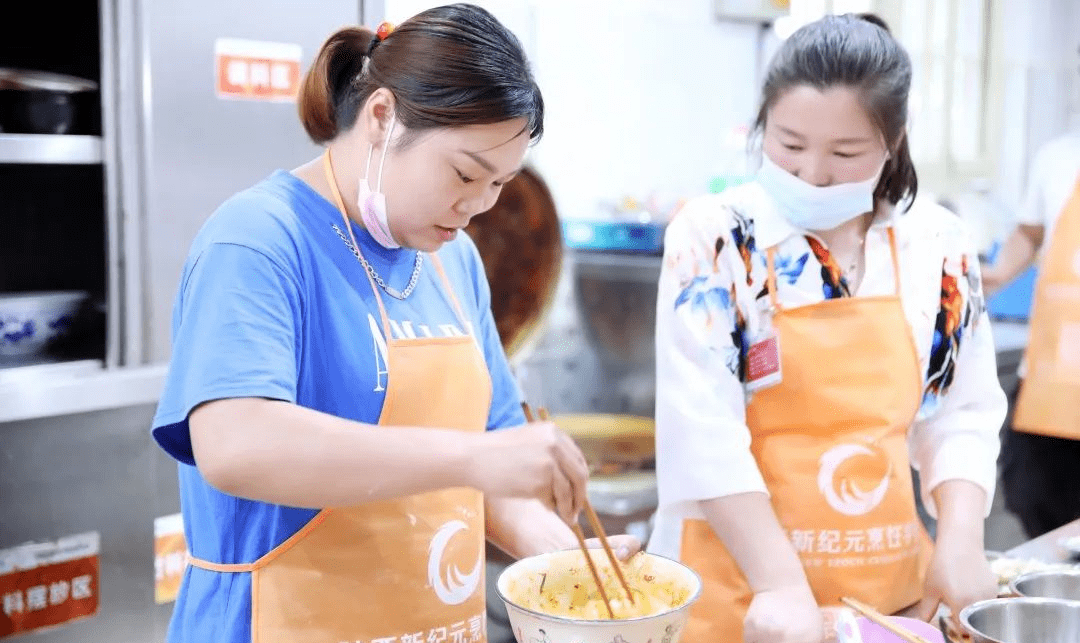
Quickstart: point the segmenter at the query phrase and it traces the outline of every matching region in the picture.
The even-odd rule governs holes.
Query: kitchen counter
[[[1068,537],[1080,536],[1080,520],[1076,520],[1050,532],[1022,544],[1005,552],[1008,557],[1020,559],[1033,559],[1050,563],[1076,562],[1064,548],[1059,545],[1060,541]]]
[[[79,361],[0,369],[0,423],[122,408],[157,402],[164,385],[167,363],[134,367],[106,368],[97,360]]]

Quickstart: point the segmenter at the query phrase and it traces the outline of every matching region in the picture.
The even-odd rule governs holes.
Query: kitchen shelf
[[[101,137],[84,135],[17,134],[0,132],[0,164],[100,164],[103,160],[103,147]]]
[[[100,360],[79,360],[66,362],[44,363],[0,369],[0,423],[111,409],[153,403],[158,400],[164,385],[167,364],[157,364],[135,367],[105,368]]]

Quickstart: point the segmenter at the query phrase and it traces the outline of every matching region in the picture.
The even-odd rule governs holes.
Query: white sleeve
[[[750,433],[745,421],[746,398],[738,374],[740,353],[735,344],[737,306],[733,293],[733,244],[728,227],[720,221],[729,217],[728,210],[714,206],[704,213],[691,202],[669,226],[665,236],[665,256],[658,287],[656,330],[656,435],[658,488],[661,507],[679,502],[709,499],[749,491],[768,492],[750,448]],[[718,237],[726,236],[720,260],[716,260]]]
[[[1049,149],[1044,147],[1035,154],[1028,174],[1026,187],[1021,205],[1017,217],[1017,223],[1021,225],[1040,226],[1047,226],[1049,222],[1046,204],[1044,185],[1049,169]]]
[[[920,474],[922,500],[930,516],[937,517],[937,508],[932,495],[933,490],[944,481],[960,479],[971,481],[983,488],[987,499],[985,514],[989,514],[995,490],[997,477],[997,458],[1000,447],[1000,432],[1007,410],[1007,399],[998,380],[996,354],[992,331],[983,301],[979,266],[968,240],[962,247],[968,247],[967,262],[969,272],[965,319],[968,325],[962,335],[951,383],[934,412],[914,424],[909,441],[913,464]]]

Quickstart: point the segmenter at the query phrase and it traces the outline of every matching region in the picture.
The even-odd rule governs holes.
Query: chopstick
[[[572,528],[577,538],[580,549],[586,561],[603,600],[604,604],[611,619],[615,620],[615,615],[608,596],[604,588],[603,582],[587,548],[583,531],[579,525],[574,525]]]
[[[614,621],[615,617],[613,610],[597,568],[589,553],[585,540],[584,534],[579,524],[575,524],[571,527],[576,537],[581,551],[587,563],[588,567],[595,582],[610,618]],[[536,419],[529,405],[523,402],[522,407],[527,420],[531,423],[535,421]],[[547,421],[547,415],[545,410],[541,409],[541,414],[545,421]]]
[[[604,528],[597,514],[586,496],[585,503],[585,508],[588,519],[593,530],[598,537],[604,550],[631,605],[635,604],[633,595],[625,578],[621,564],[611,548]],[[580,525],[574,525],[573,529],[578,537],[581,548],[585,551],[584,537]],[[545,408],[541,407],[537,410],[541,421],[549,421],[550,417]],[[531,408],[524,402],[523,407],[528,421],[533,421]]]
[[[862,603],[856,599],[845,597],[840,599],[841,601],[861,614],[869,620],[883,627],[902,639],[910,643],[930,643],[928,640],[893,622],[886,616],[877,611],[872,607]]]

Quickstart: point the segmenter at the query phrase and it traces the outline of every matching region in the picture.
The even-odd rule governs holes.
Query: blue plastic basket
[[[646,254],[662,254],[663,246],[664,224],[652,223],[583,220],[563,220],[563,234],[566,245],[571,249]]]

